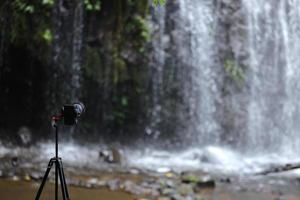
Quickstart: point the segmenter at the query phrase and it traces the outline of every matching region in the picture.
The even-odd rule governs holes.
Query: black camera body
[[[83,104],[81,103],[76,103],[72,104],[67,104],[63,106],[61,112],[62,110],[63,124],[66,125],[73,125],[77,124],[78,120],[78,119],[80,116],[85,110],[85,108]]]

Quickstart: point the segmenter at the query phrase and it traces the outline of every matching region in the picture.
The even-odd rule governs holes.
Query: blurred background
[[[193,170],[204,171],[211,174],[232,174],[236,175],[256,173],[274,166],[299,162],[300,142],[300,105],[298,100],[300,96],[300,58],[298,54],[300,49],[300,1],[244,0],[172,0],[162,1],[134,0],[1,0],[0,5],[0,157],[0,169],[9,175],[11,158],[15,158],[17,163],[32,163],[44,163],[53,153],[53,132],[49,116],[59,112],[63,104],[81,101],[87,108],[78,125],[60,129],[61,153],[69,166],[96,169],[111,169],[111,163],[118,163],[117,170],[135,167],[160,173],[172,171],[179,172]]]

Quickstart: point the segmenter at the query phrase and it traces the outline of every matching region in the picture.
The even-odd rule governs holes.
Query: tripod
[[[52,118],[53,126],[55,129],[55,157],[51,158],[48,164],[48,166],[43,178],[42,182],[37,193],[35,200],[39,200],[45,184],[47,180],[48,176],[53,165],[55,165],[55,200],[58,200],[58,177],[60,178],[61,188],[61,189],[63,200],[67,200],[71,199],[69,197],[67,186],[63,169],[62,159],[59,157],[58,156],[58,127],[57,122],[60,118],[60,116],[53,116]]]

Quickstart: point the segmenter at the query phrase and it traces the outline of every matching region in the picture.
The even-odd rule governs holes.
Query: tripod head
[[[69,104],[65,104],[61,109],[61,113],[57,115],[53,115],[51,118],[52,124],[53,127],[57,126],[57,123],[61,121],[64,125],[68,125],[71,126],[77,124],[78,122],[79,117],[84,113],[85,109],[85,107],[83,103],[79,102],[77,103]]]

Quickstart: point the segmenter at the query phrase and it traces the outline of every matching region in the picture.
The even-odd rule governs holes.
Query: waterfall
[[[218,90],[217,82],[219,69],[216,63],[215,23],[216,19],[214,11],[214,5],[213,1],[209,1],[179,0],[180,13],[179,28],[181,33],[178,39],[178,54],[183,63],[183,65],[189,68],[189,76],[190,80],[183,80],[186,81],[190,81],[190,87],[184,88],[190,109],[191,122],[188,126],[192,127],[192,134],[197,144],[214,144],[219,142],[220,134],[220,128],[216,118],[217,109],[216,104],[220,97],[220,93]]]
[[[208,170],[217,169],[221,171],[250,172],[256,171],[271,164],[288,163],[300,161],[297,156],[300,151],[300,86],[299,82],[300,70],[300,0],[247,0],[233,1],[179,0],[168,4],[165,15],[171,28],[167,26],[166,31],[162,34],[170,36],[170,41],[161,52],[163,71],[165,71],[168,63],[179,73],[182,92],[180,102],[186,105],[180,114],[180,121],[185,123],[185,130],[181,138],[183,142],[189,140],[184,150],[174,152],[149,150],[143,159],[133,156],[133,160],[140,165],[147,167],[165,166],[169,167],[176,166],[189,169],[194,167]],[[243,84],[239,83],[235,79],[236,73],[243,73]],[[235,69],[230,72],[226,71],[226,64]],[[171,86],[162,81],[163,88]]]
[[[152,19],[148,21],[151,23],[153,40],[152,44],[153,48],[153,59],[152,57],[153,62],[150,64],[151,68],[149,75],[152,85],[152,97],[150,109],[150,119],[149,126],[146,127],[145,131],[147,135],[153,135],[154,139],[158,137],[160,133],[159,126],[160,121],[161,123],[161,114],[163,94],[163,70],[165,63],[165,51],[166,45],[168,38],[165,34],[165,7],[157,7],[153,9]]]
[[[276,2],[269,0],[265,1],[257,0],[243,0],[237,3],[227,3],[232,7],[222,8],[225,3],[221,1],[215,2],[203,0],[199,1],[191,0],[178,0],[171,9],[167,9],[166,18],[172,22],[172,28],[168,27],[161,37],[167,34],[171,37],[168,48],[158,45],[160,55],[158,65],[166,67],[166,60],[175,65],[180,77],[183,102],[188,108],[187,119],[181,118],[181,120],[186,121],[186,132],[182,137],[182,141],[191,136],[193,146],[202,148],[208,145],[224,145],[234,149],[239,152],[256,153],[275,153],[279,154],[296,152],[300,151],[300,137],[296,135],[300,129],[300,110],[298,100],[300,90],[298,80],[300,73],[300,57],[298,53],[300,49],[300,1],[290,1],[284,0]],[[231,91],[230,96],[232,103],[230,110],[242,110],[229,114],[223,111],[221,118],[219,110],[224,110],[224,98],[222,92],[222,86],[226,84],[235,85],[234,81],[227,83],[222,79],[223,67],[218,54],[225,44],[219,43],[217,39],[221,33],[217,32],[219,24],[217,16],[230,11],[233,8],[237,9],[226,15],[229,19],[221,19],[231,26],[228,32],[229,42],[226,47],[228,51],[232,53],[238,68],[244,66],[245,82],[241,88]],[[231,129],[226,129],[220,125],[220,121],[228,117],[236,124],[243,120],[238,126],[231,126]],[[233,145],[229,146],[222,139],[230,136],[235,137]],[[245,52],[243,56],[238,55],[241,48]],[[233,34],[233,30],[239,30],[240,26],[243,31],[237,31]],[[232,134],[236,132],[240,132],[238,137]],[[158,72],[163,73],[164,69],[159,68]],[[236,24],[231,20],[238,19]]]
[[[216,66],[215,31],[216,20],[214,7],[214,3],[209,0],[200,1],[190,0],[180,0],[176,2],[168,2],[165,9],[157,8],[153,15],[154,29],[153,45],[154,49],[152,78],[154,79],[152,83],[153,91],[153,102],[152,119],[151,125],[160,123],[172,123],[175,131],[174,135],[178,134],[182,141],[190,139],[196,145],[218,143],[220,132],[220,127],[216,119],[216,114],[217,110],[216,103],[220,101],[220,95],[217,84],[217,77],[220,70],[218,66]],[[175,122],[178,121],[185,129],[177,128],[181,126]],[[173,98],[175,94],[180,96],[176,99]],[[145,131],[151,133],[150,128]]]
[[[5,64],[5,56],[7,47],[8,33],[7,33],[10,27],[9,26],[10,19],[9,17],[9,13],[11,10],[10,6],[9,1],[5,1],[5,2],[0,8],[0,24],[1,28],[0,35],[0,81],[2,81],[4,72]]]
[[[248,147],[259,152],[284,152],[295,153],[300,151],[300,138],[298,134],[300,129],[299,122],[300,118],[299,101],[299,79],[300,71],[299,66],[300,62],[300,58],[298,54],[300,49],[300,9],[300,1],[276,1],[244,0],[243,5],[246,15],[246,19],[248,32],[247,37],[248,44],[246,44],[249,52],[249,83],[250,87],[248,113],[248,130],[247,135],[248,143]]]
[[[74,10],[73,31],[72,52],[72,65],[71,63],[72,69],[72,74],[71,83],[73,88],[72,89],[72,95],[71,99],[76,100],[80,99],[79,98],[79,92],[81,84],[80,82],[81,72],[81,65],[82,51],[83,31],[83,15],[84,9],[83,2],[80,0],[74,4]]]
[[[84,10],[82,1],[75,1],[71,2],[62,0],[55,1],[53,8],[53,54],[51,72],[49,72],[51,81],[52,81],[48,87],[50,88],[47,95],[51,101],[50,109],[55,110],[57,105],[61,105],[67,102],[72,102],[77,101],[80,97],[80,90],[81,84],[80,80],[81,74],[82,49],[83,43],[83,36]]]

